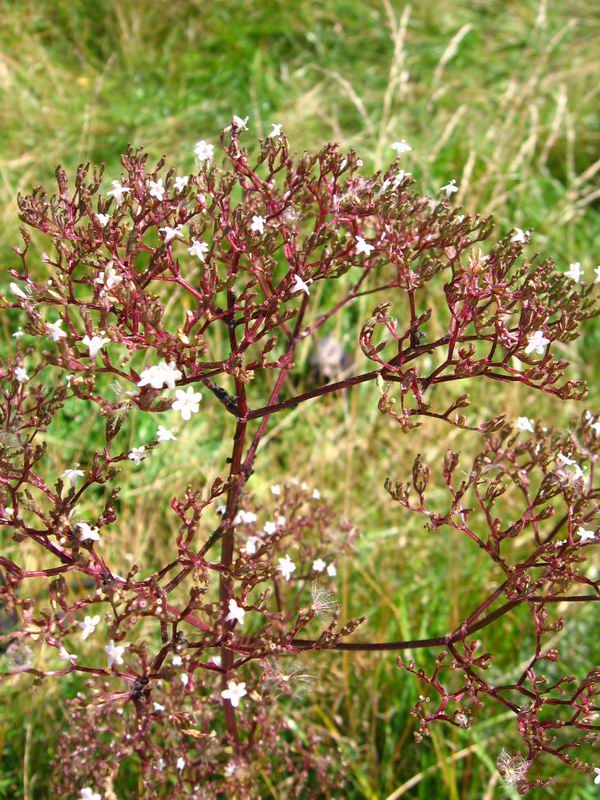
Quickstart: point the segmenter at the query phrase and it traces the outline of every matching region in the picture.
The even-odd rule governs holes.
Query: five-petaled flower
[[[150,180],[148,181],[149,193],[150,196],[155,198],[161,202],[164,198],[165,192],[165,188],[163,184],[163,180],[164,179],[160,178],[156,181]]]
[[[133,447],[128,454],[128,459],[138,465],[146,458],[145,446],[141,445],[143,446]]]
[[[453,178],[446,184],[440,188],[440,191],[445,193],[447,199],[449,199],[453,193],[459,192],[459,188],[455,179]]]
[[[187,421],[191,419],[191,416],[199,411],[199,404],[202,398],[202,393],[196,392],[190,385],[186,391],[180,390],[176,390],[176,399],[172,405],[173,410],[179,411],[183,420]]]
[[[275,123],[271,123],[272,127],[272,129],[269,133],[267,137],[268,138],[279,138],[281,135],[282,124]]]
[[[177,238],[182,238],[182,234],[181,231],[182,225],[177,225],[176,227],[166,226],[159,228],[159,232],[164,233],[164,242],[166,246],[172,241]]]
[[[227,688],[221,692],[221,697],[227,701],[228,699],[233,707],[238,707],[241,699],[243,697],[247,694],[245,682],[236,683],[235,681],[228,681]]]
[[[191,246],[187,249],[189,254],[196,257],[203,263],[205,262],[205,257],[210,247],[207,243],[197,239],[194,239]]]
[[[337,573],[336,565],[332,563],[328,565],[327,570],[327,574],[331,577],[335,577]]]
[[[246,541],[244,548],[244,552],[248,555],[254,555],[257,551],[257,546],[260,541],[258,537],[254,536],[250,536]]]
[[[17,366],[14,371],[16,380],[19,382],[24,382],[28,380],[28,375],[26,369],[20,366]]]
[[[358,255],[365,254],[369,256],[371,252],[375,249],[373,244],[366,242],[364,238],[360,236],[356,236],[356,241],[357,243],[356,248],[356,252]]]
[[[569,269],[564,273],[566,278],[567,277],[569,278],[578,284],[583,274],[580,262],[574,262],[569,265]]]
[[[81,532],[80,535],[80,541],[85,541],[89,540],[94,541],[99,541],[100,535],[97,527],[90,526],[87,522],[82,521],[76,524]]]
[[[189,176],[185,175],[183,176],[176,176],[174,184],[175,191],[179,193],[183,191],[188,184],[189,180]]]
[[[79,623],[82,630],[82,639],[86,640],[90,635],[94,633],[96,626],[100,623],[100,618],[99,614],[94,616],[86,616],[83,621]]]
[[[237,512],[237,513],[233,521],[233,525],[242,524],[253,524],[257,519],[257,515],[253,512],[242,509]]]
[[[250,227],[250,231],[258,233],[261,235],[264,233],[264,227],[266,222],[265,218],[259,215],[254,215],[252,218],[252,222]]]
[[[580,525],[576,531],[576,535],[580,537],[581,542],[590,541],[595,540],[596,534],[594,531],[586,529]]]
[[[234,114],[233,117],[233,125],[242,132],[248,129],[247,122],[248,124],[249,117],[247,116],[243,118],[239,116]]]
[[[162,443],[169,441],[176,441],[177,438],[170,429],[168,429],[161,425],[158,425],[157,432],[157,436],[158,442]]]
[[[314,560],[312,566],[314,571],[319,572],[319,573],[324,571],[326,567],[326,563],[320,558]]]
[[[391,144],[391,148],[395,151],[398,156],[411,151],[412,148],[403,138],[402,140],[396,141]]]
[[[534,433],[533,422],[528,418],[523,416],[518,418],[516,423],[518,431],[529,432]]]
[[[295,274],[294,277],[294,284],[292,288],[292,293],[294,294],[299,292],[303,292],[309,295],[310,293],[308,283],[305,282],[299,275]]]
[[[282,574],[286,581],[289,581],[292,573],[296,570],[296,566],[290,558],[288,554],[283,558],[279,558],[277,570]]]
[[[60,318],[53,323],[47,323],[46,328],[48,334],[53,341],[57,342],[63,338],[67,336],[66,332],[61,329],[62,321]]]
[[[117,179],[112,182],[113,189],[108,191],[107,194],[110,197],[114,197],[117,204],[120,205],[124,199],[124,195],[131,192],[131,189],[121,184]]]
[[[234,598],[230,598],[228,605],[229,611],[227,616],[225,617],[225,621],[236,621],[242,624],[244,619],[245,614],[245,610],[240,606],[239,606]]]
[[[534,352],[540,355],[544,354],[546,346],[550,343],[550,340],[546,338],[541,330],[537,330],[532,334],[529,337],[525,352],[528,355]]]
[[[94,359],[102,348],[111,340],[108,338],[96,335],[91,336],[87,335],[83,337],[82,342],[88,349],[90,358]]]
[[[163,361],[156,365],[143,369],[140,375],[140,379],[137,384],[139,387],[150,386],[155,389],[160,389],[165,386],[170,389],[175,389],[175,382],[182,377],[182,373],[173,362],[167,363]]]
[[[520,228],[515,228],[513,234],[511,238],[511,243],[517,243],[524,244],[528,242],[530,236],[529,232],[524,230]]]
[[[108,214],[98,213],[96,214],[96,218],[98,221],[99,225],[103,228],[107,225],[111,218],[112,217]]]
[[[194,154],[197,161],[200,162],[206,161],[212,159],[214,154],[214,146],[211,144],[203,140],[199,140],[196,144],[194,148]]]
[[[123,665],[123,654],[125,651],[125,646],[120,645],[116,645],[114,641],[110,640],[108,644],[104,647],[108,657],[108,666],[110,669],[114,665]]]
[[[75,485],[77,478],[84,476],[84,471],[77,468],[77,464],[74,466],[76,467],[68,468],[62,473],[61,478],[69,483],[72,488]]]
[[[185,768],[185,761],[184,757],[180,756],[177,761],[176,764],[177,769],[181,771]]]

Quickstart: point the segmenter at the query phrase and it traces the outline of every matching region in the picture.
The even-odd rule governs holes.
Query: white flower
[[[185,673],[180,676],[180,682],[185,686],[187,686],[189,683],[189,676]]]
[[[209,160],[213,158],[214,152],[214,146],[210,144],[203,140],[199,140],[196,144],[194,148],[194,153],[197,161],[201,162]]]
[[[272,129],[267,138],[277,138],[281,136],[281,132],[282,126],[281,124],[271,123],[272,127]]]
[[[528,343],[525,349],[525,353],[529,355],[533,352],[543,355],[545,348],[550,342],[550,340],[546,338],[541,330],[538,330],[531,334],[528,340]]]
[[[24,335],[24,332],[20,329],[19,329],[12,334],[13,338],[19,339],[20,338]]]
[[[107,214],[98,213],[95,215],[99,224],[102,228],[106,227],[106,226],[111,219],[111,215]]]
[[[579,283],[583,273],[580,262],[574,262],[569,265],[569,269],[564,273],[566,277],[570,278],[572,280],[576,283]]]
[[[112,182],[113,189],[107,192],[108,197],[114,197],[116,201],[119,206],[123,201],[125,193],[130,193],[131,189],[124,186],[117,180]]]
[[[280,496],[281,494],[281,487],[279,484],[275,484],[271,486],[271,493],[275,496]]]
[[[19,366],[15,368],[15,377],[18,382],[24,382],[28,380],[28,375],[26,371],[23,367]]]
[[[209,662],[211,662],[217,666],[221,666],[222,661],[220,655],[214,655],[209,658]]]
[[[245,682],[236,683],[235,681],[228,681],[228,688],[221,692],[221,696],[222,698],[230,701],[233,707],[238,707],[241,699],[243,697],[247,694],[245,687],[246,686]]]
[[[264,232],[264,227],[266,222],[265,218],[259,215],[254,215],[252,218],[252,223],[249,229],[253,232],[256,232],[262,235]]]
[[[245,610],[240,606],[239,606],[234,598],[231,598],[228,605],[229,609],[229,614],[225,617],[225,621],[236,621],[242,624],[244,619],[245,614]]]
[[[28,295],[14,282],[11,282],[9,286],[11,291],[14,295],[23,299],[29,299]]]
[[[233,525],[242,524],[253,524],[257,519],[257,515],[250,511],[246,511],[242,509],[236,515],[233,521]]]
[[[244,552],[248,555],[254,555],[257,550],[257,546],[259,542],[259,538],[255,536],[252,536],[248,538],[244,547]]]
[[[391,148],[395,151],[398,156],[411,151],[412,147],[405,141],[407,140],[402,139],[391,144]]]
[[[84,621],[79,623],[79,624],[82,629],[82,639],[87,639],[90,635],[94,633],[96,627],[100,621],[100,615],[96,615],[92,617],[88,616],[84,617]]]
[[[125,650],[125,647],[121,645],[116,645],[114,641],[110,640],[108,644],[104,647],[108,657],[108,668],[110,668],[114,665],[123,665],[123,654]]]
[[[161,712],[165,710],[165,706],[157,702],[153,702],[153,707],[155,712]]]
[[[557,455],[557,460],[561,466],[572,466],[577,463],[575,459],[573,459],[561,452]]]
[[[445,193],[447,199],[449,199],[452,194],[459,191],[459,187],[458,187],[455,179],[451,179],[448,183],[440,188],[440,191]]]
[[[178,238],[182,238],[181,229],[183,225],[177,225],[176,227],[166,226],[159,228],[159,231],[164,233],[164,241],[165,245],[169,244],[173,239]]]
[[[278,561],[279,563],[277,568],[285,579],[288,582],[290,578],[293,571],[294,573],[296,566],[290,558],[288,554],[283,558],[279,558]]]
[[[600,420],[596,422],[591,424],[590,427],[593,429],[596,436],[600,436]]]
[[[326,568],[326,564],[320,557],[313,562],[313,570],[320,573],[321,572]]]
[[[166,428],[161,425],[159,425],[157,429],[157,436],[158,442],[176,441],[177,437],[173,433],[172,431]]]
[[[327,568],[327,574],[331,577],[335,577],[337,573],[337,569],[333,563],[331,563]]]
[[[594,531],[588,530],[583,527],[584,526],[579,526],[576,533],[580,538],[581,542],[589,541],[594,540],[596,535]]]
[[[172,658],[172,662],[173,666],[181,666],[183,663],[182,657],[179,655],[175,654]]]
[[[103,285],[109,290],[117,286],[122,283],[123,277],[117,273],[114,267],[114,263],[111,259],[106,265],[104,271],[100,272],[97,279],[94,282],[98,284]]]
[[[173,362],[166,363],[163,361],[158,364],[145,369],[141,373],[137,386],[143,387],[148,385],[155,389],[160,389],[165,386],[170,389],[175,389],[175,382],[182,377],[182,373]]]
[[[128,454],[128,459],[132,461],[138,466],[146,457],[145,448],[143,445],[138,447],[133,447]]]
[[[187,421],[190,420],[191,416],[199,411],[199,404],[202,398],[202,394],[194,391],[193,387],[189,386],[186,391],[180,390],[176,390],[176,400],[173,402],[172,407],[175,411],[179,411],[183,420]]]
[[[524,244],[528,242],[530,236],[529,232],[524,230],[520,228],[515,228],[515,232],[513,234],[511,238],[511,243],[520,243]]]
[[[528,432],[534,433],[534,430],[532,420],[526,417],[518,417],[516,425],[519,431]]]
[[[600,283],[600,265],[594,268],[595,276],[596,276],[594,282],[596,284]]]
[[[189,180],[189,176],[185,175],[186,176],[176,176],[174,186],[176,192],[181,192],[188,184]]]
[[[188,253],[193,256],[197,257],[203,263],[205,262],[205,258],[206,254],[210,248],[206,242],[201,241],[197,239],[194,239],[191,246],[188,249]]]
[[[78,800],[103,800],[100,794],[96,792],[93,792],[92,788],[88,787],[81,788],[81,791]]]
[[[312,498],[316,500],[319,500],[321,497],[320,492],[318,489],[314,489],[312,493]]]
[[[66,332],[61,329],[62,321],[63,320],[59,319],[53,323],[46,325],[46,329],[50,337],[53,341],[58,342],[62,338],[66,337]]]
[[[62,660],[71,662],[77,660],[78,656],[74,654],[69,653],[62,644],[59,649],[59,655]]]
[[[75,467],[66,469],[62,474],[61,478],[69,483],[72,488],[75,485],[77,478],[84,476],[84,471],[77,469],[77,464]]]
[[[359,255],[365,253],[368,257],[371,252],[375,249],[374,246],[365,241],[364,237],[356,236],[356,243],[357,241],[356,249],[356,253]]]
[[[279,515],[276,519],[276,523],[278,527],[282,527],[286,525],[286,520],[284,516],[283,515]]]
[[[97,356],[98,352],[108,343],[110,342],[110,339],[96,335],[91,336],[87,335],[82,340],[83,344],[88,347],[89,357],[93,359]]]
[[[164,179],[160,178],[156,181],[150,180],[148,181],[149,193],[150,196],[155,198],[160,201],[164,200],[165,189],[163,184],[163,180]]]
[[[233,114],[233,125],[241,131],[244,131],[248,129],[247,123],[249,118],[247,115],[245,118],[238,117],[240,116]]]
[[[267,521],[264,526],[263,530],[266,535],[271,536],[276,533],[277,527],[277,525],[272,521]]]
[[[178,770],[183,770],[185,766],[185,761],[184,757],[180,756],[176,762],[176,766]]]
[[[594,773],[595,771],[596,775],[594,779],[594,783],[597,785],[600,785],[600,768],[594,768]]]
[[[80,541],[85,541],[89,540],[94,541],[99,541],[100,537],[99,533],[98,528],[90,526],[87,522],[82,521],[82,522],[77,523],[77,526],[81,532],[80,537]]]
[[[308,295],[310,294],[308,285],[299,275],[295,274],[294,277],[294,284],[292,288],[293,289],[292,293],[294,294],[301,291],[306,293]]]

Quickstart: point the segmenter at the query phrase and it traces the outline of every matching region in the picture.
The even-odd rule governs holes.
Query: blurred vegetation
[[[272,122],[281,122],[294,150],[312,149],[332,139],[359,150],[367,172],[391,160],[390,142],[405,137],[414,149],[404,158],[420,189],[430,193],[454,176],[462,188],[456,200],[468,210],[494,214],[501,232],[516,226],[534,229],[532,248],[555,258],[559,269],[580,260],[590,279],[600,253],[599,7],[596,0],[422,0],[413,4],[351,0],[131,0],[3,0],[0,34],[0,262],[4,277],[18,233],[16,195],[39,183],[49,185],[57,162],[72,170],[81,160],[105,161],[108,179],[119,177],[119,156],[129,143],[145,146],[156,159],[164,154],[180,171],[193,168],[192,147],[200,137],[214,142],[233,114],[250,115],[250,135],[266,135]],[[435,635],[447,631],[493,581],[480,557],[445,533],[431,536],[391,505],[382,488],[385,476],[403,479],[417,451],[435,468],[447,447],[474,452],[474,437],[432,421],[408,437],[378,414],[372,388],[365,386],[318,404],[308,403],[277,418],[260,454],[254,490],[266,499],[269,484],[291,474],[311,482],[362,530],[355,557],[341,566],[338,585],[345,616],[366,612],[365,636],[378,640]],[[391,654],[320,654],[306,661],[319,689],[289,711],[300,725],[308,717],[350,759],[348,798],[484,798],[515,797],[500,781],[494,766],[499,748],[510,745],[511,724],[500,710],[468,731],[437,727],[432,740],[415,747],[409,710],[420,689],[396,667]],[[173,538],[174,520],[160,497],[179,491],[190,480],[208,480],[224,469],[230,423],[208,405],[180,432],[178,448],[155,451],[142,470],[123,469],[122,514],[114,528],[119,558],[141,564],[161,557]],[[59,736],[64,701],[79,685],[47,682],[33,691],[31,678],[23,677],[0,690],[0,798],[46,798],[53,741]],[[102,425],[73,402],[48,431],[50,470],[88,460]],[[564,424],[577,409],[510,387],[477,395],[480,416],[503,412]],[[590,614],[575,608],[579,623],[561,641],[565,670],[579,671],[599,660]],[[528,620],[518,612],[489,631],[487,645],[509,666],[528,643]],[[592,323],[579,344],[565,353],[577,363],[573,372],[591,383],[590,407],[599,406],[595,385],[600,328]],[[543,798],[593,798],[591,777],[557,770]],[[150,438],[156,422],[139,413],[128,427],[132,445]],[[351,353],[356,348],[355,320],[345,317],[333,331]],[[1,323],[5,342],[11,335],[5,318]],[[296,391],[310,384],[308,368]],[[23,555],[34,564],[34,550]],[[286,797],[266,789],[265,796]]]

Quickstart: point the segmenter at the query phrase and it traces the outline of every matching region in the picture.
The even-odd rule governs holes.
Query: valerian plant
[[[461,213],[451,203],[457,185],[451,180],[436,199],[418,195],[396,159],[385,173],[364,178],[358,156],[329,144],[315,155],[291,156],[279,125],[261,143],[254,161],[239,140],[247,121],[236,117],[221,137],[222,165],[207,141],[196,144],[197,173],[183,176],[131,148],[123,157],[121,177],[102,189],[103,171],[80,166],[72,183],[59,167],[55,195],[37,189],[19,200],[24,241],[9,272],[10,293],[2,304],[10,318],[22,315],[13,350],[1,365],[0,514],[18,555],[0,556],[0,598],[19,625],[2,639],[10,675],[26,672],[44,680],[76,674],[85,677],[57,743],[56,792],[83,798],[114,798],[113,782],[122,763],[137,762],[145,796],[256,797],[260,786],[279,782],[289,797],[330,796],[343,783],[344,763],[318,745],[320,733],[307,725],[300,737],[281,700],[307,678],[294,654],[326,650],[434,650],[438,655],[432,672],[398,660],[425,687],[414,711],[420,740],[437,720],[467,728],[488,704],[511,710],[525,750],[522,754],[501,753],[497,767],[521,792],[540,782],[530,770],[541,755],[589,771],[575,751],[596,734],[598,669],[577,677],[560,673],[557,649],[544,644],[564,623],[556,609],[599,599],[598,583],[585,570],[597,540],[596,461],[600,452],[600,421],[589,413],[568,433],[549,432],[521,417],[516,430],[503,418],[467,420],[468,394],[435,406],[435,386],[465,379],[519,383],[562,399],[584,397],[585,387],[564,377],[568,364],[556,352],[577,337],[580,323],[597,312],[591,286],[556,271],[551,261],[523,256],[530,234],[517,229],[483,252],[492,221]],[[365,618],[342,621],[331,588],[339,558],[351,553],[357,531],[351,521],[339,521],[319,492],[284,476],[271,489],[272,503],[260,505],[251,488],[271,419],[305,402],[369,382],[380,411],[408,432],[429,416],[484,435],[482,451],[465,474],[458,470],[459,455],[448,451],[441,471],[449,502],[435,511],[426,498],[431,469],[417,458],[409,484],[387,481],[390,496],[408,511],[424,516],[433,535],[462,535],[488,556],[498,584],[454,630],[424,640],[392,642],[346,641]],[[167,412],[187,422],[212,403],[230,420],[231,450],[223,475],[207,486],[192,452],[188,459],[200,476],[180,497],[165,497],[180,526],[167,563],[115,568],[102,552],[120,512],[119,471],[140,465],[176,437],[165,424]],[[336,315],[352,313],[358,299],[373,295],[373,312],[356,333],[369,368],[347,370],[340,378],[299,394],[293,391],[297,357]],[[105,419],[104,441],[87,464],[64,464],[62,473],[49,477],[45,431],[66,402],[79,402]],[[532,655],[517,674],[496,681],[493,656],[476,636],[520,605],[529,609]],[[131,448],[124,445],[123,428],[134,408],[156,417],[156,437]],[[50,240],[41,266],[35,263],[28,227]],[[81,505],[87,497],[98,512],[81,519]],[[92,651],[81,643],[93,639],[102,644]],[[75,574],[84,593],[72,590]]]

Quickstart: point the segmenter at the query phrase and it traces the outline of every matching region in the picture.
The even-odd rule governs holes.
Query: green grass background
[[[454,176],[462,188],[457,199],[467,210],[494,214],[501,233],[515,226],[534,229],[532,248],[554,257],[560,270],[578,259],[590,276],[600,260],[600,121],[599,117],[600,9],[597,0],[435,0],[404,3],[351,0],[196,0],[3,0],[0,44],[0,264],[12,265],[11,246],[18,241],[16,194],[50,182],[57,162],[72,170],[81,160],[105,161],[109,178],[119,177],[119,156],[130,142],[184,170],[193,168],[192,147],[200,137],[214,142],[233,114],[250,115],[250,135],[266,135],[272,122],[282,123],[294,150],[311,149],[333,139],[360,151],[367,172],[391,160],[390,142],[404,137],[414,146],[405,163],[424,192],[431,192]],[[432,537],[388,503],[382,486],[385,476],[403,479],[418,450],[435,466],[446,447],[473,449],[473,437],[433,422],[407,438],[377,412],[372,388],[365,386],[326,401],[327,427],[323,426],[323,404],[309,403],[278,418],[259,457],[258,495],[287,473],[309,480],[362,530],[356,557],[342,565],[338,587],[345,614],[367,613],[366,635],[379,640],[439,634],[456,624],[494,580],[476,552],[457,546],[448,533]],[[349,761],[345,798],[491,799],[516,796],[500,781],[493,764],[501,747],[511,744],[511,722],[493,709],[470,732],[438,727],[431,741],[415,747],[408,712],[419,690],[414,681],[398,670],[391,655],[320,654],[309,666],[321,689],[294,712],[299,722],[306,717],[342,749]],[[167,456],[156,450],[143,471],[125,470],[122,497],[127,506],[118,523],[133,562],[155,557],[171,536],[173,523],[158,501],[162,492],[176,492],[198,471],[210,476],[219,472],[227,454],[226,421],[207,413],[185,427],[177,449]],[[47,798],[50,759],[66,694],[74,690],[48,684],[31,692],[31,681],[23,677],[0,693],[0,798]],[[70,405],[48,432],[50,468],[87,460],[101,426]],[[479,416],[503,412],[565,424],[576,409],[509,387],[479,397]],[[591,614],[577,609],[578,620],[562,642],[566,672],[598,662]],[[565,352],[575,363],[573,374],[591,382],[589,407],[599,406],[595,385],[600,327],[589,324],[582,339]],[[528,630],[527,616],[516,614],[489,630],[489,642],[508,671]],[[583,800],[597,796],[590,777],[552,767],[554,783],[534,796]],[[132,445],[150,437],[152,422],[139,415],[128,430]],[[335,332],[353,350],[352,328],[342,320]],[[135,796],[134,779],[124,775],[125,796]],[[198,456],[190,470],[189,451]],[[11,335],[4,318],[3,337]]]

